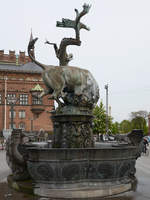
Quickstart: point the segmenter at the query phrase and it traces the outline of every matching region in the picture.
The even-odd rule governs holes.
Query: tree
[[[131,131],[132,130],[131,126],[131,122],[128,120],[123,120],[120,124],[120,132],[123,133],[127,133]]]
[[[120,132],[120,124],[117,122],[113,123],[112,122],[111,130],[112,134],[116,134]]]
[[[93,122],[94,124],[93,129],[93,133],[96,134],[105,134],[106,132],[106,111],[102,101],[101,100],[99,107],[97,104],[93,111],[94,118]],[[112,120],[113,118],[109,116],[108,119],[108,126],[111,133],[112,131],[112,123],[113,125]]]
[[[135,112],[131,112],[131,125],[132,129],[142,129],[146,135],[147,131],[148,133],[148,129],[147,122],[148,112],[144,110],[142,110]]]
[[[131,120],[137,117],[144,117],[142,118],[147,119],[148,113],[148,112],[144,110],[142,110],[135,112],[131,112],[130,117],[131,115]]]
[[[93,133],[96,134],[100,134],[98,133],[104,134],[106,131],[106,112],[103,104],[101,100],[99,107],[97,104],[93,111],[94,118],[93,123],[94,123],[93,128]]]
[[[147,133],[148,129],[147,125],[146,120],[144,117],[138,116],[134,118],[131,120],[131,125],[132,129],[141,129],[145,132],[143,133]]]

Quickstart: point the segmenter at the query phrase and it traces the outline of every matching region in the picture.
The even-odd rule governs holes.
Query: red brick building
[[[25,55],[25,52],[20,52],[18,56],[16,56],[15,51],[9,51],[9,54],[5,54],[3,50],[0,50],[0,131],[10,129],[11,125],[11,113],[10,111],[11,107],[8,101],[8,97],[15,97],[17,100],[15,107],[14,105],[13,126],[15,128],[21,128],[27,131],[37,131],[44,130],[52,133],[53,128],[52,126],[52,122],[50,118],[50,112],[54,106],[54,101],[48,99],[48,96],[43,97],[42,99],[38,99],[32,95],[35,90],[38,90],[39,92],[45,88],[41,75],[42,69],[31,61],[28,56]]]

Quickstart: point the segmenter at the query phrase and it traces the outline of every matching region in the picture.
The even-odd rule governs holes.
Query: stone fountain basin
[[[50,187],[59,187],[59,188],[67,186],[67,188],[70,187],[70,183],[75,183],[79,182],[85,186],[96,182],[97,184],[100,182],[112,182],[121,181],[123,182],[130,181],[130,177],[135,174],[135,163],[137,156],[137,147],[124,145],[122,146],[114,147],[106,145],[100,148],[73,149],[47,148],[38,148],[36,147],[28,148],[28,159],[27,163],[29,172],[34,181],[38,183],[48,183]]]
[[[27,162],[28,170],[35,184],[35,194],[42,196],[52,197],[59,198],[69,198],[68,195],[70,195],[70,198],[87,198],[101,197],[106,196],[117,194],[127,191],[132,190],[135,179],[134,175],[136,170],[135,169],[135,165],[137,157],[138,149],[136,146],[122,145],[110,144],[106,144],[99,148],[87,148],[83,149],[79,148],[75,149],[45,148],[38,148],[36,147],[28,148],[28,160]]]

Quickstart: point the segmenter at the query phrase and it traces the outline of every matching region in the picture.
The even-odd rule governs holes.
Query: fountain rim
[[[78,151],[89,150],[89,151],[96,150],[101,150],[106,149],[104,150],[109,149],[109,150],[112,149],[112,150],[119,149],[134,149],[138,148],[136,146],[128,145],[121,145],[123,146],[119,145],[120,146],[115,145],[117,146],[108,146],[98,147],[94,147],[88,148],[90,147],[86,148],[56,148],[40,147],[32,147],[30,146],[26,148],[29,150],[39,150],[39,151],[43,150],[47,151],[45,150],[57,151],[55,150],[60,151],[64,150],[68,151],[66,150],[72,151],[76,151],[74,150]]]

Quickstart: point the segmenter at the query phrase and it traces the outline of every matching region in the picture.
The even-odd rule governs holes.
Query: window
[[[19,113],[19,117],[20,119],[25,118],[25,111],[24,110],[20,110]]]
[[[9,97],[11,99],[12,98],[16,98],[16,94],[7,94],[7,104],[11,104],[9,102]]]
[[[14,110],[13,112],[13,118],[17,117],[16,116],[16,112]],[[11,120],[11,111],[9,111],[9,117]]]
[[[16,125],[17,124],[13,123],[13,129],[16,129]],[[11,122],[9,125],[9,129],[11,129]]]
[[[21,129],[25,130],[25,123],[24,122],[20,122],[19,125],[19,129]]]
[[[26,94],[20,94],[19,99],[20,106],[21,105],[27,105],[28,103],[28,95]]]
[[[2,95],[0,93],[0,104],[2,104]]]
[[[32,97],[32,104],[37,105],[41,105],[42,103],[42,98],[34,97]]]

